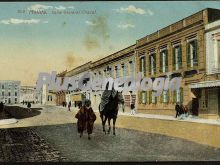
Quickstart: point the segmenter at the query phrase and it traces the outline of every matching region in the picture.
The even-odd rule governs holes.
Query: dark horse
[[[112,118],[113,120],[113,135],[115,135],[115,125],[117,117],[119,107],[118,106],[119,102],[120,103],[124,104],[124,101],[122,97],[121,93],[117,92],[115,96],[113,98],[112,93],[108,99],[108,102],[104,107],[103,111],[100,111],[100,105],[99,103],[99,108],[100,116],[102,121],[103,131],[106,135],[105,124],[108,118],[108,126],[109,124],[108,134],[109,134],[111,130],[111,127],[110,122]]]

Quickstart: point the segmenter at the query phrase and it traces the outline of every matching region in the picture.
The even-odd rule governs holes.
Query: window
[[[140,72],[142,72],[142,75],[145,76],[146,74],[146,65],[145,56],[142,56],[140,59]]]
[[[4,85],[2,85],[2,89],[4,89]]]
[[[50,95],[48,95],[48,101],[52,101],[52,96]]]
[[[189,67],[193,67],[198,65],[197,49],[197,40],[191,40],[193,41],[189,41],[187,45],[187,66]]]
[[[142,99],[140,100],[142,100],[142,104],[146,104],[147,100],[146,101],[147,97],[146,95],[147,95],[146,91],[142,91],[141,95]]]
[[[116,78],[118,78],[122,75],[120,73],[121,69],[120,71],[120,65],[116,66],[115,65],[116,74]]]
[[[135,66],[133,61],[129,61],[130,69],[130,76],[134,76],[134,66]]]
[[[153,75],[156,73],[156,53],[152,53],[154,54],[149,55],[149,72],[152,76]]]
[[[174,98],[173,96],[174,100],[174,103],[183,103],[183,88],[181,88],[179,89],[174,91]]]
[[[163,91],[162,95],[163,103],[168,103],[169,99],[169,95],[168,91]]]
[[[163,73],[168,71],[168,51],[166,48],[165,50],[161,50],[160,55],[160,72],[164,72]]]
[[[8,92],[8,96],[12,95],[10,94],[12,93]]]
[[[126,64],[122,64],[123,71],[123,75],[124,77],[128,75],[127,65]]]
[[[15,92],[15,96],[17,96],[17,92]]]
[[[15,103],[17,103],[17,98],[15,98]]]
[[[157,97],[153,95],[155,94],[153,93],[156,93],[156,91],[150,91],[149,97],[150,103],[155,104],[157,103]]]
[[[181,69],[182,65],[182,54],[181,45],[176,45],[178,46],[173,47],[173,68],[174,70],[178,70]]]
[[[111,77],[113,77],[112,67],[110,67],[109,66],[108,71]]]
[[[2,92],[2,96],[4,96],[4,92]]]

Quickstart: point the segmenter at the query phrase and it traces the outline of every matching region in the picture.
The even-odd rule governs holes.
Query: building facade
[[[212,9],[205,9],[164,28],[137,41],[136,45],[137,69],[143,73],[143,75],[152,78],[163,77],[167,77],[169,72],[173,73],[169,77],[170,79],[174,77],[183,77],[181,87],[178,91],[164,91],[158,98],[151,94],[155,91],[139,91],[138,104],[138,109],[143,112],[152,113],[174,114],[175,104],[178,103],[183,104],[193,111],[193,115],[198,115],[200,111],[199,102],[201,95],[199,90],[190,88],[189,84],[196,82],[200,82],[204,80],[206,73],[206,53],[205,30],[206,25],[216,20],[220,19],[220,10]]]
[[[57,101],[56,92],[52,90],[48,90],[48,85],[46,84],[44,84],[42,88],[42,104],[47,105],[56,105]]]
[[[84,64],[73,69],[69,71],[65,74],[66,77],[70,77],[75,79],[75,85],[77,86],[74,86],[75,90],[72,90],[62,91],[65,92],[66,99],[65,97],[65,99],[67,103],[71,102],[71,105],[75,107],[78,106],[79,103],[82,103],[85,98],[90,99],[91,91],[85,92],[80,90],[77,85],[81,77],[85,74],[90,72],[91,70],[91,66],[92,62],[91,61],[89,62]],[[86,85],[86,82],[84,82],[82,83]],[[88,81],[90,80],[85,80]]]
[[[219,116],[220,101],[219,86],[220,75],[219,77],[220,61],[220,10],[207,8],[168,26],[144,37],[136,41],[136,44],[130,46],[124,49],[96,61],[84,64],[65,73],[63,76],[79,78],[87,72],[92,71],[95,75],[95,77],[104,78],[112,77],[114,79],[121,77],[125,78],[132,76],[136,77],[140,71],[143,77],[147,77],[153,79],[161,77],[171,79],[175,77],[182,77],[181,88],[178,90],[171,91],[165,89],[160,96],[156,97],[153,95],[154,91],[123,92],[126,107],[129,107],[131,100],[134,100],[136,109],[140,112],[146,113],[174,115],[176,103],[182,104],[190,109],[193,115],[197,115],[205,117],[215,116]],[[66,102],[71,101],[75,106],[85,98],[91,99],[93,107],[97,109],[100,102],[103,90],[92,91],[83,93],[77,87],[75,91],[61,91],[59,105],[65,98]]]
[[[16,104],[20,102],[20,86],[21,82],[20,81],[6,80],[0,80],[0,102],[2,102],[6,104]]]
[[[40,92],[36,90],[36,87],[32,86],[21,86],[20,93],[20,103],[27,102],[36,103],[40,103],[42,102],[41,97],[42,97]]]
[[[190,86],[193,90],[197,90],[199,91],[201,96],[199,98],[199,105],[201,114],[205,117],[210,118],[216,117],[216,114],[220,115],[220,20],[207,24],[205,27],[206,49],[206,73],[204,81],[202,81],[198,83],[194,83],[190,84]]]
[[[136,75],[136,66],[135,49],[135,45],[131,45],[131,46],[119,51],[97,61],[93,62],[91,70],[95,75],[95,77],[100,78],[106,78],[110,77],[114,79],[119,78],[135,77]],[[97,110],[100,102],[101,102],[101,98],[103,91],[104,90],[99,90],[97,91],[93,91],[91,94],[91,98],[92,104]],[[136,92],[123,91],[122,93],[125,101],[125,105],[127,108],[130,107],[130,103],[132,98],[136,101]]]

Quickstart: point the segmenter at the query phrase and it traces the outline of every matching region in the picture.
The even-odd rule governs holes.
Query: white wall
[[[218,60],[217,47],[217,43],[215,39],[214,41],[213,35],[219,33],[220,33],[220,20],[218,21],[216,21],[205,26],[206,34],[205,33],[206,43],[206,64],[207,74],[214,74],[213,69],[219,69],[218,66],[219,61]]]

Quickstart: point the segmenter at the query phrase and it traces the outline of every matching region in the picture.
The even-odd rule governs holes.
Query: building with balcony
[[[20,86],[21,82],[20,81],[8,80],[0,80],[0,102],[2,102],[6,104],[16,104],[20,102]]]
[[[170,79],[174,77],[180,76],[183,78],[180,90],[170,91],[164,91],[158,98],[151,94],[155,91],[138,91],[138,107],[139,111],[147,113],[168,114],[174,114],[175,104],[178,103],[185,105],[192,110],[195,115],[202,114],[199,105],[199,99],[201,96],[201,91],[197,89],[191,89],[189,84],[201,82],[206,78],[207,65],[212,65],[212,62],[207,64],[207,57],[213,58],[212,54],[207,54],[207,49],[211,49],[206,47],[206,40],[207,36],[205,28],[207,26],[211,26],[210,24],[220,19],[220,10],[207,8],[192,15],[166,27],[158,31],[148,35],[136,41],[136,45],[137,67],[142,74],[153,79],[160,77],[167,77],[167,73],[171,72]],[[218,66],[218,61],[215,60],[215,66]],[[219,55],[215,55],[214,58],[219,58]],[[215,80],[218,80],[216,76]]]

